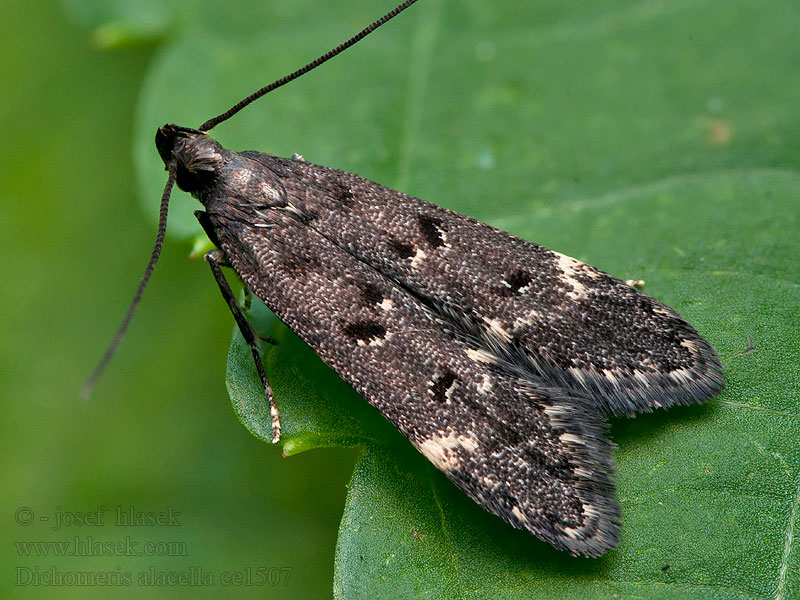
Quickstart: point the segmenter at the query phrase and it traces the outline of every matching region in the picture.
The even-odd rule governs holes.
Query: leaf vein
[[[798,518],[798,508],[800,505],[800,480],[798,483],[791,511],[787,525],[786,540],[781,561],[781,566],[779,571],[778,582],[775,595],[775,600],[783,600],[788,578],[790,560],[795,534],[795,524]]]
[[[785,411],[781,411],[767,408],[746,403],[735,402],[723,400],[718,400],[719,403],[734,408],[741,408],[774,416],[787,418],[795,420],[800,419],[800,415]]]

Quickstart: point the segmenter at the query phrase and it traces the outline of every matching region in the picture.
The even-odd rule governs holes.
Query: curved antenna
[[[160,205],[158,231],[152,253],[133,300],[120,326],[105,353],[81,389],[81,396],[85,398],[89,397],[96,383],[106,368],[119,346],[129,325],[141,299],[144,291],[161,253],[165,236],[169,201],[172,189],[176,180],[177,170],[177,160],[173,157],[168,164],[167,169],[169,173],[167,182],[163,191]]]
[[[365,37],[373,31],[397,15],[416,2],[418,0],[407,0],[383,16],[343,43],[297,70],[263,87],[239,102],[223,113],[208,120],[199,127],[199,131],[208,131],[220,123],[228,119],[256,100],[275,89],[284,85],[310,71],[339,54]]]
[[[173,155],[167,166],[169,174],[161,199],[157,237],[148,263],[133,300],[120,326],[105,353],[81,389],[81,396],[88,397],[118,348],[133,317],[162,250],[165,234],[169,200],[177,175],[177,161]],[[230,118],[252,102],[273,90],[286,84],[326,62],[356,43],[416,2],[418,0],[407,0],[343,43],[297,70],[258,90],[235,105],[225,112],[205,122],[198,130],[204,132],[208,131],[218,124]]]

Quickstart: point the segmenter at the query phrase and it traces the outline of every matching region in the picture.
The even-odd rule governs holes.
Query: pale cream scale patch
[[[477,387],[477,391],[482,394],[486,394],[492,391],[493,387],[492,378],[488,375],[483,375],[483,379],[481,383]]]
[[[411,266],[415,269],[419,267],[422,261],[427,258],[427,254],[422,249],[418,249],[415,255],[411,261]]]
[[[557,262],[559,268],[562,272],[564,279],[573,289],[566,294],[571,298],[577,300],[587,297],[589,291],[581,282],[576,279],[577,274],[594,278],[598,277],[596,272],[585,264],[575,259],[559,253],[554,252]]]
[[[672,312],[664,307],[659,306],[655,305],[657,306],[653,306],[653,312],[658,315],[670,317],[674,317],[673,316]]]
[[[616,371],[604,369],[601,373],[607,380],[611,385],[618,389],[621,389],[620,377],[618,375]],[[637,376],[640,374],[637,372]]]
[[[489,364],[493,364],[497,362],[497,357],[483,349],[471,349],[469,348],[465,351],[468,357],[475,361]]]
[[[523,523],[527,523],[528,521],[528,517],[516,506],[515,505],[511,512]]]
[[[495,480],[488,476],[481,477],[481,481],[486,488],[491,490],[494,489],[500,485],[498,481]]]
[[[502,327],[502,323],[498,320],[485,317],[484,316],[483,321],[488,325],[490,332],[504,342],[510,341],[511,335]]]
[[[435,465],[442,470],[451,470],[457,468],[459,465],[458,455],[457,451],[461,449],[473,454],[478,447],[478,441],[473,437],[451,432],[446,435],[432,437],[421,442],[417,446],[421,453],[425,456]]]
[[[684,385],[693,381],[693,375],[691,371],[686,369],[678,369],[669,373],[670,378],[677,381],[680,385]]]
[[[557,252],[555,254],[558,260],[558,267],[561,271],[564,281],[572,287],[572,291],[567,292],[567,295],[574,300],[579,300],[588,296],[588,291],[584,285],[574,277],[579,273],[578,266],[584,264],[574,259]]]
[[[566,370],[577,379],[580,384],[586,387],[587,381],[584,372],[580,369],[575,367],[571,367]]]
[[[572,411],[570,411],[565,407],[561,405],[554,405],[550,406],[546,406],[544,409],[545,414],[551,417],[559,417]]]
[[[680,345],[688,349],[694,354],[698,354],[699,347],[695,340],[685,339],[680,342]]]
[[[573,434],[569,433],[564,433],[559,436],[559,439],[566,444],[569,443],[577,445],[585,445],[585,441],[581,438]]]
[[[543,319],[542,313],[532,310],[524,315],[517,317],[513,324],[513,328],[516,330],[523,329],[527,326],[529,326],[539,322]]]

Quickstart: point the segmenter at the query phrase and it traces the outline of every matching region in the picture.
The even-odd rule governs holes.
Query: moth
[[[280,438],[280,417],[260,357],[258,337],[223,274],[222,267],[232,267],[245,286],[318,353],[321,358],[394,425],[455,484],[487,511],[567,552],[596,557],[617,544],[621,516],[612,481],[612,445],[604,434],[605,415],[624,415],[707,400],[724,387],[721,364],[711,345],[672,309],[598,269],[464,216],[350,173],[306,162],[301,156],[283,158],[255,151],[236,152],[224,148],[206,132],[257,98],[312,69],[353,44],[416,1],[408,0],[337,48],[263,89],[196,129],[167,124],[157,130],[156,146],[169,174],[163,197],[157,242],[136,297],[114,341],[90,382],[95,380],[120,341],[160,253],[172,184],[195,196],[205,208],[194,213],[216,248],[205,257],[251,351],[271,409],[274,442]]]

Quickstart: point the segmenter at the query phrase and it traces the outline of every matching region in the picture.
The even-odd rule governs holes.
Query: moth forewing
[[[247,287],[319,354],[322,359],[409,438],[430,461],[484,508],[562,549],[595,557],[616,544],[620,510],[612,495],[610,445],[603,433],[604,413],[640,410],[706,399],[722,386],[719,363],[711,347],[671,309],[599,270],[476,221],[354,175],[294,158],[288,159],[255,152],[237,153],[223,148],[203,132],[164,127],[158,148],[173,147],[167,158],[178,161],[178,184],[195,194],[205,207],[200,221]]]
[[[256,99],[328,61],[415,2],[408,0],[342,44],[294,72],[261,89],[196,129],[167,124],[157,130],[156,147],[170,174],[162,196],[158,237],[142,281],[123,323],[85,389],[91,389],[122,338],[164,244],[168,201],[173,183],[197,197],[205,208],[195,213],[216,249],[205,256],[252,354],[270,408],[273,442],[280,437],[280,419],[259,354],[259,340],[220,269],[231,266],[249,289],[359,393],[401,431],[417,449],[480,505],[509,523],[573,554],[599,555],[617,543],[620,515],[612,483],[611,445],[604,434],[605,414],[624,414],[707,400],[724,386],[720,362],[711,346],[672,309],[617,279],[586,264],[477,221],[349,173],[307,162],[299,156],[289,159],[253,151],[236,152],[225,149],[205,133]]]

